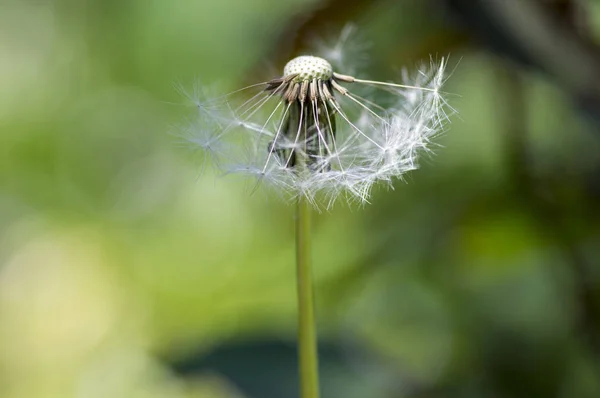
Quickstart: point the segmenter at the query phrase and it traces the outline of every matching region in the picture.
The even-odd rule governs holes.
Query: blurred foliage
[[[0,392],[2,398],[75,397],[294,397],[295,288],[292,208],[270,192],[251,193],[247,180],[215,176],[200,154],[179,145],[174,132],[189,110],[177,86],[190,87],[198,80],[228,91],[277,69],[316,37],[335,34],[349,21],[355,22],[363,39],[369,42],[369,61],[359,73],[391,79],[400,67],[450,53],[456,67],[448,84],[451,105],[460,112],[432,156],[391,190],[378,190],[370,206],[360,209],[342,205],[317,217],[314,233],[318,312],[322,344],[322,385],[327,397],[596,397],[600,395],[600,183],[600,128],[586,117],[594,114],[594,101],[583,102],[559,75],[523,64],[509,41],[500,46],[488,44],[511,36],[484,35],[467,13],[457,13],[459,1],[278,1],[4,0],[0,5]],[[600,38],[600,4],[581,0],[589,28],[585,39]],[[569,5],[567,0],[540,2],[545,7]]]

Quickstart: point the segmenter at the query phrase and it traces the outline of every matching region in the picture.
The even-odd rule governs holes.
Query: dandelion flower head
[[[402,84],[363,79],[345,74],[333,66],[327,59],[310,55],[302,55],[291,60],[284,66],[282,75],[217,98],[205,98],[196,93],[194,100],[198,108],[198,117],[189,128],[188,139],[214,158],[215,162],[228,173],[244,173],[254,176],[259,184],[269,185],[294,197],[304,197],[316,205],[323,197],[326,206],[331,206],[340,197],[365,203],[369,200],[373,185],[379,182],[390,184],[405,173],[416,168],[419,152],[428,150],[431,138],[443,131],[448,118],[448,107],[441,90],[445,80],[446,59],[430,63],[412,73],[402,71]]]

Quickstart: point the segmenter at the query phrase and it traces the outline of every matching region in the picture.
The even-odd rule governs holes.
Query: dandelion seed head
[[[390,185],[407,172],[417,168],[419,154],[427,150],[432,138],[443,131],[448,118],[447,104],[441,88],[445,81],[446,60],[432,62],[412,73],[405,69],[402,73],[402,84],[363,79],[345,74],[326,59],[309,55],[302,55],[291,60],[285,65],[282,76],[235,91],[219,100],[200,98],[196,101],[198,122],[192,125],[197,137],[188,141],[213,154],[227,174],[240,173],[255,177],[258,185],[269,186],[279,192],[285,192],[292,198],[303,197],[316,206],[324,202],[326,207],[331,206],[342,197],[349,202],[368,203],[374,185],[379,182]],[[349,31],[345,30],[337,48],[342,51],[348,39]]]

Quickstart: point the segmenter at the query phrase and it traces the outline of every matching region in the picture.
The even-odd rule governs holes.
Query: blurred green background
[[[341,205],[316,217],[314,232],[319,333],[323,347],[321,371],[324,397],[600,397],[600,135],[593,101],[584,104],[558,74],[518,55],[502,35],[484,35],[487,15],[461,11],[460,1],[156,0],[1,0],[0,5],[0,397],[288,398],[296,396],[293,342],[296,322],[292,206],[266,191],[250,195],[249,183],[241,178],[219,178],[193,148],[182,146],[172,133],[191,111],[177,86],[192,88],[197,80],[229,91],[281,69],[287,57],[299,54],[313,38],[337,34],[347,22],[355,22],[361,37],[370,43],[369,60],[361,72],[368,78],[392,79],[400,68],[451,53],[450,104],[458,111],[447,133],[436,141],[435,155],[424,158],[420,168],[389,189],[377,189],[370,205],[363,208]],[[584,0],[576,24],[557,24],[578,29],[584,17],[588,44],[599,38],[600,5]],[[533,2],[555,10],[556,21],[571,21],[562,0]],[[582,66],[573,54],[566,52],[567,65]]]

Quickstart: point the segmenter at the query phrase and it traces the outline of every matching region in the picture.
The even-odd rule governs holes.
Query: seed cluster
[[[291,169],[297,167],[299,160],[313,170],[325,171],[330,169],[330,164],[320,161],[330,152],[335,140],[336,130],[335,115],[338,105],[332,92],[337,87],[341,88],[335,81],[331,65],[324,59],[312,56],[300,56],[288,62],[284,69],[283,77],[268,81],[264,92],[269,92],[273,95],[280,95],[287,105],[286,113],[278,133],[268,145],[269,155],[274,154],[285,167]]]
[[[316,193],[324,192],[328,208],[341,194],[364,203],[368,201],[372,185],[379,181],[389,184],[404,173],[417,167],[417,152],[427,149],[430,139],[442,131],[448,116],[445,112],[446,104],[439,89],[443,84],[446,61],[432,62],[412,76],[404,75],[410,85],[357,78],[335,72],[330,62],[322,58],[305,55],[290,60],[279,77],[238,90],[220,99],[197,102],[201,117],[198,125],[192,125],[194,143],[216,158],[217,162],[225,166],[228,173],[244,173],[253,175],[263,182],[280,188],[296,197],[303,196],[317,205]],[[386,92],[387,102],[385,107],[377,101],[378,97],[361,92],[361,87],[379,88]],[[255,95],[235,101],[232,95],[261,86]],[[268,113],[261,112],[266,103],[274,105]]]
[[[298,163],[299,156],[304,157],[304,162],[311,170],[323,172],[331,169],[331,163],[322,160],[332,155],[335,148],[336,126],[335,117],[339,112],[346,119],[334,94],[335,92],[358,102],[347,89],[339,84],[356,82],[354,77],[340,74],[334,72],[329,62],[321,58],[313,56],[300,56],[288,62],[284,68],[283,77],[273,79],[267,82],[264,91],[274,95],[278,95],[288,104],[282,124],[273,141],[268,144],[269,158],[273,152],[285,168],[294,168]]]

